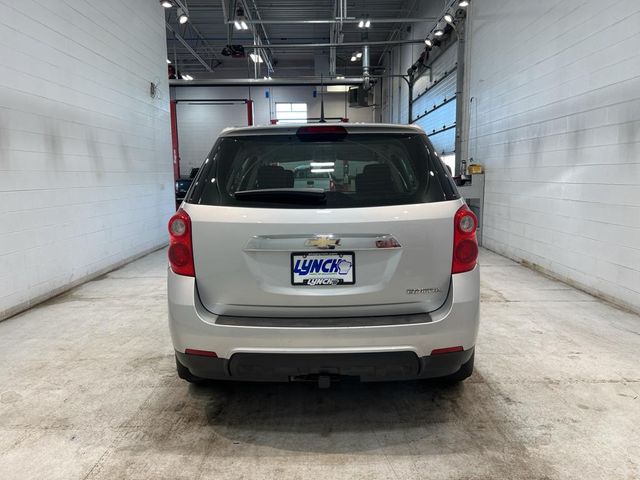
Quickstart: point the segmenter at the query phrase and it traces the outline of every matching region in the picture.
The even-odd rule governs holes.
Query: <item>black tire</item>
[[[446,384],[456,384],[463,381],[472,375],[474,369],[474,365],[475,351],[474,352],[467,362],[464,363],[457,372],[440,378],[437,380]]]
[[[186,366],[182,365],[176,356],[175,361],[176,359],[176,366],[178,377],[190,383],[195,384],[203,384],[207,380],[193,375]]]

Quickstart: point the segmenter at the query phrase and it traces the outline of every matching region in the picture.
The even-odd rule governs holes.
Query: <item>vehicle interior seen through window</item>
[[[403,135],[378,137],[374,135],[350,135],[341,141],[302,141],[288,135],[223,138],[211,154],[212,163],[203,173],[190,200],[195,203],[245,205],[249,203],[303,203],[310,198],[327,206],[340,207],[432,202],[445,200],[455,195],[448,172],[443,164],[419,135]],[[277,194],[266,190],[278,190]]]

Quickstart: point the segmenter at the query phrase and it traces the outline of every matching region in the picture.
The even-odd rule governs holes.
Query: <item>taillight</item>
[[[170,236],[170,240],[168,254],[171,270],[175,273],[181,275],[195,277],[195,272],[192,245],[191,221],[189,216],[181,207],[169,221],[168,226]]]
[[[472,270],[476,266],[478,254],[478,247],[476,235],[477,225],[477,218],[467,205],[463,205],[456,213],[454,219],[454,232],[453,251],[452,274],[466,272]]]

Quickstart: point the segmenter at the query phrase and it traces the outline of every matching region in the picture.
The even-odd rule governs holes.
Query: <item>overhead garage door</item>
[[[427,70],[421,76],[416,79],[413,90],[412,109],[412,117],[411,122],[421,126],[429,136],[436,150],[443,155],[452,155],[455,151],[456,117],[456,82],[457,50],[455,42],[430,65],[432,71]]]
[[[190,102],[182,101],[177,104],[177,114],[180,160],[180,170],[182,175],[188,175],[191,169],[200,166],[211,149],[220,132],[225,128],[235,126],[247,126],[247,108],[244,102],[226,102],[222,103],[198,102]]]

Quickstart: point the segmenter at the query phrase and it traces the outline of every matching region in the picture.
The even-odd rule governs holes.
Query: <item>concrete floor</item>
[[[241,384],[215,387],[192,387],[176,378],[166,319],[164,252],[157,252],[0,324],[0,479],[116,479],[285,478],[308,479],[519,478],[640,479],[640,318],[484,250],[482,254],[482,322],[474,376],[459,387],[447,388],[424,382],[333,386],[329,391],[304,384],[282,385]]]

